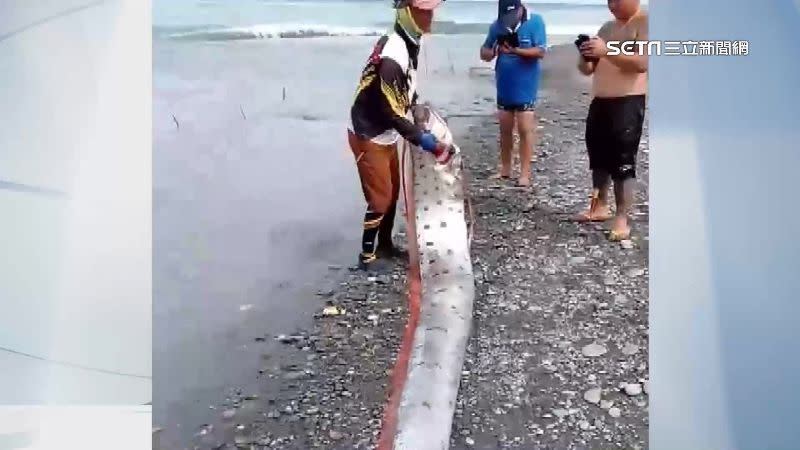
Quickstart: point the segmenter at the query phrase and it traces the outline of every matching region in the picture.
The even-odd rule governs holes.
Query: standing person
[[[500,131],[500,171],[494,178],[507,179],[511,177],[513,134],[515,123],[519,134],[520,170],[518,185],[524,187],[531,185],[531,161],[535,144],[536,123],[534,113],[534,109],[537,98],[540,67],[539,60],[546,55],[546,35],[544,21],[540,15],[529,13],[519,0],[498,0],[498,19],[490,26],[488,34],[480,51],[480,56],[483,61],[490,62],[496,57],[495,70],[498,116]]]
[[[608,0],[608,6],[615,19],[607,22],[602,26],[595,37],[581,44],[578,68],[582,74],[593,76],[592,85],[593,98],[590,105],[586,125],[585,139],[589,157],[593,189],[592,199],[589,209],[577,218],[582,221],[604,221],[615,218],[608,238],[613,241],[629,240],[631,230],[627,219],[633,200],[637,157],[643,126],[647,85],[648,60],[646,55],[608,55],[607,41],[648,41],[648,17],[646,12],[641,11],[639,0]],[[608,189],[613,179],[616,211],[612,217],[608,200]]]
[[[392,235],[400,184],[397,142],[401,138],[433,154],[440,163],[449,160],[450,148],[441,143],[430,133],[414,124],[407,117],[412,104],[417,103],[416,74],[421,36],[431,30],[434,10],[443,0],[396,0],[394,6],[396,10],[396,19],[392,29],[378,40],[362,72],[351,111],[351,127],[348,131],[348,141],[356,160],[360,180],[367,205],[363,226],[362,247],[358,260],[359,269],[373,271],[386,271],[389,267],[386,260],[394,258],[407,258],[407,253],[393,245]]]

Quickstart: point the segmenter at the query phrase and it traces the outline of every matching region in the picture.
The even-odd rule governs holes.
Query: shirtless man
[[[585,138],[592,174],[593,195],[589,209],[577,218],[582,221],[604,221],[615,218],[608,238],[613,241],[629,240],[630,232],[627,215],[632,204],[636,173],[636,160],[643,126],[647,85],[648,58],[646,54],[626,55],[608,55],[607,41],[648,41],[648,18],[646,12],[640,11],[640,0],[608,0],[608,6],[615,19],[605,23],[594,37],[580,46],[579,71],[588,76],[593,76],[592,85],[593,98],[588,113]],[[611,213],[608,200],[608,192],[611,179],[613,180],[616,205],[615,216]],[[627,46],[629,50],[640,46]]]

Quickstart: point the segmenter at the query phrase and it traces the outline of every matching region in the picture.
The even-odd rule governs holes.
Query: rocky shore
[[[584,120],[590,98],[585,81],[551,71],[545,74],[545,91],[538,110],[539,134],[532,189],[521,189],[508,182],[490,180],[497,163],[497,124],[493,117],[458,118],[458,136],[470,174],[469,190],[476,216],[472,254],[476,277],[475,315],[452,432],[451,449],[573,449],[647,449],[648,413],[648,175],[647,134],[645,130],[639,158],[639,184],[630,241],[610,243],[605,236],[606,224],[577,224],[570,219],[588,205],[590,191],[587,161],[583,139]],[[369,449],[375,446],[388,393],[387,387],[406,317],[406,268],[398,265],[392,274],[372,278],[346,267],[331,267],[327,285],[318,292],[319,313],[311,330],[288,330],[280,336],[253,336],[254,344],[278,342],[285,351],[273,356],[265,354],[260,376],[264,392],[232,391],[226,404],[215,406],[220,420],[198,431],[192,449]],[[570,73],[572,54],[565,54],[561,69]]]
[[[476,308],[473,336],[469,344],[453,430],[451,448],[600,449],[614,448],[647,449],[648,363],[648,269],[647,134],[643,137],[639,163],[640,185],[633,214],[633,240],[613,244],[606,239],[607,224],[587,225],[572,222],[571,217],[587,206],[590,193],[588,166],[582,135],[589,96],[585,90],[577,89],[545,98],[540,107],[539,142],[531,192],[490,180],[497,158],[497,125],[488,119],[472,127],[469,150],[472,179],[470,194],[477,212],[473,259],[476,270]]]
[[[254,345],[268,346],[274,342],[282,346],[282,351],[264,354],[263,368],[257,376],[263,381],[263,392],[251,393],[233,389],[225,404],[213,407],[219,411],[219,420],[200,429],[195,436],[191,449],[205,450],[256,449],[372,449],[377,439],[387,395],[387,386],[405,322],[405,267],[398,265],[392,274],[370,277],[346,267],[331,266],[327,286],[317,293],[320,307],[312,330],[297,330],[276,336],[254,336]]]

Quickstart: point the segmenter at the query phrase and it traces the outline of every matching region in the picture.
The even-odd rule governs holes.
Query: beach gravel
[[[259,439],[270,449],[351,448],[372,448],[376,443],[384,407],[388,393],[388,384],[406,318],[405,267],[398,264],[392,273],[369,278],[362,272],[344,269],[333,269],[332,278],[337,285],[321,298],[321,312],[316,318],[314,327],[296,347],[306,355],[305,363],[284,373],[292,375],[276,382],[284,383],[280,396],[272,401],[278,413],[257,425]],[[341,313],[334,315],[322,314],[326,306],[336,306]]]
[[[562,89],[562,95],[548,94],[538,108],[539,128],[538,156],[534,164],[533,191],[516,188],[513,183],[490,180],[497,163],[497,123],[490,117],[473,126],[468,144],[464,145],[472,181],[469,191],[477,214],[473,253],[477,286],[473,335],[469,342],[451,442],[451,449],[476,448],[572,449],[647,448],[648,440],[647,381],[648,375],[648,269],[647,132],[643,136],[639,159],[639,185],[633,215],[633,235],[627,243],[611,243],[605,235],[609,224],[578,224],[570,219],[588,205],[590,194],[589,175],[583,133],[590,95],[584,88]],[[462,433],[468,433],[475,446],[465,446]]]
[[[606,224],[577,224],[569,219],[587,206],[590,192],[588,166],[583,139],[584,120],[590,98],[585,86],[558,76],[551,84],[560,94],[548,91],[538,108],[539,135],[532,190],[518,189],[510,182],[489,180],[497,164],[497,123],[493,117],[473,118],[458,133],[470,176],[469,192],[477,215],[472,250],[476,287],[473,333],[469,340],[452,429],[451,449],[645,449],[648,445],[648,267],[647,132],[643,137],[639,165],[639,187],[633,214],[632,240],[614,244],[605,237]],[[406,269],[399,264],[392,273],[372,278],[344,267],[330,267],[329,285],[321,288],[315,300],[320,310],[310,330],[286,330],[282,336],[253,336],[255,346],[273,340],[289,349],[290,357],[269,359],[256,376],[264,380],[264,392],[257,395],[234,392],[226,405],[216,406],[229,428],[223,430],[202,428],[192,449],[374,449],[388,392],[388,385],[406,318]]]

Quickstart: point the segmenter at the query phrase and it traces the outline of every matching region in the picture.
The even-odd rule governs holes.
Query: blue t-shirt
[[[495,65],[495,72],[497,91],[497,103],[507,105],[521,105],[535,102],[537,98],[538,86],[540,75],[540,66],[539,59],[524,58],[516,55],[499,53]],[[528,19],[521,23],[517,31],[520,48],[528,48],[539,47],[546,50],[546,35],[544,22],[541,16],[537,14],[531,14]],[[504,32],[502,25],[495,21],[490,27],[489,32],[484,43],[484,48],[494,48],[500,35]]]

